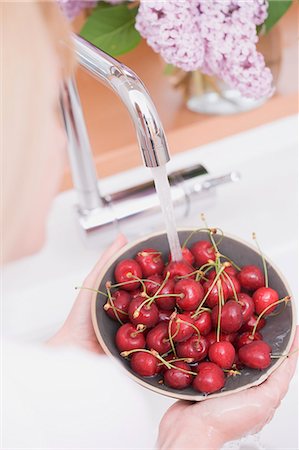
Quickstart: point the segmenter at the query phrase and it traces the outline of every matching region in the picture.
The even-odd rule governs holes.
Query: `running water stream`
[[[174,210],[171,197],[171,192],[166,170],[166,165],[156,167],[152,168],[151,167],[156,190],[159,199],[163,215],[170,249],[173,261],[179,261],[182,259],[182,255],[181,248],[177,231],[176,226],[175,219]]]

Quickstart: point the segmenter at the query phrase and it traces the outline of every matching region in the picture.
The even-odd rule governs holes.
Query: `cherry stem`
[[[217,232],[217,228],[209,228],[207,223],[205,217],[204,213],[201,213],[201,219],[207,228],[208,228],[210,239],[216,253],[219,253],[218,250],[216,243],[214,239],[213,234],[216,234]]]
[[[224,269],[226,268],[228,263],[224,263],[217,274],[216,275],[210,287],[195,312],[191,317],[191,318],[195,318],[199,313],[199,311],[203,305],[206,300],[206,299],[212,290],[219,278]]]
[[[178,334],[180,325],[178,323],[178,327],[176,327],[176,330],[173,336],[172,337],[171,331],[171,327],[173,320],[173,318],[171,318],[168,325],[168,329],[169,341],[171,345],[172,350],[176,358],[177,356],[177,355],[173,340],[174,337]]]
[[[277,301],[272,303],[272,304],[267,306],[260,314],[257,319],[252,331],[251,335],[251,339],[253,339],[259,322],[262,317],[268,310],[274,306],[276,306],[284,302],[286,303],[291,300],[290,299],[291,297],[289,296],[287,296]]]
[[[182,246],[182,249],[184,249],[193,235],[199,232],[204,231],[208,231],[209,233],[210,229],[207,227],[205,228],[200,228],[195,230],[191,232],[184,242]]]
[[[183,357],[181,358],[175,358],[171,360],[171,363],[181,361],[183,361],[189,364],[193,362],[194,362],[194,358],[191,358]],[[160,365],[165,364],[161,362],[162,363],[157,364]]]
[[[197,270],[196,281],[198,281],[203,277],[202,274],[204,274],[204,275],[211,269],[216,265],[214,261],[210,261],[212,262],[207,263],[202,266]]]
[[[104,310],[106,311],[111,308],[116,310],[118,312],[125,315],[128,315],[128,313],[114,306],[114,309],[113,307],[110,303],[106,303],[104,306]]]
[[[258,242],[256,238],[256,233],[252,233],[252,238],[255,242],[261,256],[264,270],[265,281],[265,285],[267,289],[268,287],[268,274],[265,257],[264,256],[262,252]]]
[[[76,286],[75,289],[78,290],[76,289],[84,290],[88,290],[94,292],[96,292],[107,297],[108,297],[107,293],[105,293],[101,291],[96,289],[83,286]]]
[[[175,278],[180,279],[185,279],[190,277],[191,276],[196,274],[196,276],[199,275],[202,277],[200,278],[204,278],[203,276],[204,272],[203,272],[199,269],[196,270],[185,275],[179,276]],[[208,280],[206,277],[205,280]],[[198,279],[195,280],[198,281]]]
[[[131,333],[131,337],[135,338],[138,334],[143,332],[144,330],[145,332],[146,326],[143,324],[138,324],[136,328],[136,331],[135,331]]]
[[[220,278],[217,282],[218,296],[218,311],[217,324],[216,341],[219,342],[220,340],[221,322],[222,303],[224,301],[223,296],[223,290],[221,281]]]
[[[142,286],[143,292],[146,296],[147,295],[146,288],[145,284],[143,279],[141,279],[138,277],[132,274],[131,274],[130,278],[132,278],[137,281],[140,282],[141,286]]]
[[[109,302],[110,303],[112,308],[113,308],[113,311],[118,321],[122,324],[123,324],[122,320],[120,318],[116,309],[112,298],[110,289],[107,286],[107,290]]]
[[[137,255],[140,256],[156,255],[162,255],[162,252],[157,251],[153,252],[141,251],[140,253],[139,251]]]
[[[120,353],[121,356],[126,357],[127,357],[133,353],[140,352],[144,352],[150,354],[154,356],[159,360],[169,369],[173,368],[189,374],[195,375],[196,377],[197,373],[189,371],[186,370],[176,366],[167,361],[163,358],[160,356],[158,352],[152,349],[153,350],[141,349],[135,349],[128,351],[124,351]]]
[[[199,341],[201,339],[201,335],[200,332],[197,327],[193,324],[189,322],[183,320],[179,318],[177,319],[177,323],[183,323],[187,325],[192,327],[195,331],[197,333]]]
[[[270,355],[270,358],[273,359],[278,359],[282,357],[287,358],[293,354],[297,353],[299,350],[299,348],[296,349],[291,352],[287,354],[275,355]]]
[[[233,375],[233,376],[237,375],[241,375],[241,372],[237,370],[233,369],[223,369],[224,372],[230,374],[228,375]]]
[[[226,259],[227,261],[231,263],[231,265],[235,267],[238,271],[241,271],[241,268],[231,259],[225,255],[220,253],[219,252],[219,256]]]
[[[240,303],[238,299],[236,291],[233,283],[230,276],[224,271],[221,276],[224,280],[224,275],[227,278],[231,286],[234,296],[236,302],[239,303]]]
[[[138,306],[134,312],[133,317],[138,317],[139,314],[142,308],[143,307],[148,304],[148,306],[152,306],[151,305],[155,300],[156,299],[163,288],[168,280],[170,276],[170,272],[167,272],[166,276],[164,280],[156,292],[152,297],[149,297],[143,302]]]

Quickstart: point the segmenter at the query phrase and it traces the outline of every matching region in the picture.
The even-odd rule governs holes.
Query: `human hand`
[[[104,353],[95,335],[91,319],[91,300],[93,295],[92,291],[81,289],[75,302],[65,322],[61,328],[47,343],[47,344],[52,346],[71,345],[80,347],[96,353]],[[126,244],[126,238],[120,234],[114,242],[103,254],[91,272],[84,281],[83,286],[84,287],[94,288],[98,275],[102,268],[113,255],[122,247]]]
[[[298,326],[297,332],[289,355],[273,374],[263,383],[259,386],[248,389],[239,393],[232,394],[226,397],[207,400],[193,404],[186,401],[178,401],[165,413],[160,425],[158,447],[161,450],[169,449],[173,450],[206,449],[219,449],[225,442],[239,439],[247,435],[259,432],[272,418],[281,401],[288,391],[289,384],[295,372],[297,360],[298,338]]]

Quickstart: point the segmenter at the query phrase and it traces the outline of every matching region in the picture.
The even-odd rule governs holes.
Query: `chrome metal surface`
[[[63,84],[61,91],[61,101],[63,117],[68,139],[68,150],[71,169],[72,173],[73,183],[78,195],[78,207],[81,212],[92,210],[104,205],[99,193],[97,176],[91,150],[88,134],[86,128],[81,105],[79,97],[74,80],[70,79]]]
[[[116,93],[121,99],[125,105],[133,121],[136,131],[139,144],[146,167],[155,167],[166,163],[169,159],[168,147],[164,131],[156,109],[145,87],[137,75],[127,67],[91,44],[79,36],[74,35],[75,49],[80,64],[93,75]]]

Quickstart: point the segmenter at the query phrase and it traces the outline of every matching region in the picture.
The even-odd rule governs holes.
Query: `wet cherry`
[[[238,302],[239,300],[241,306],[243,319],[244,322],[247,322],[253,314],[255,310],[254,302],[253,301],[252,297],[245,293],[239,293],[237,297],[238,297]]]
[[[264,286],[265,284],[265,280],[264,276],[262,272],[257,266],[253,265],[246,265],[248,266],[244,266],[238,274],[238,279],[242,287],[250,291],[254,291],[259,288]]]
[[[257,340],[252,342],[241,347],[238,352],[239,358],[241,363],[242,363],[248,367],[255,369],[264,369],[268,367],[271,363],[271,357],[270,355],[271,351],[271,347],[265,342],[261,340]]]
[[[163,310],[169,310],[173,311],[176,305],[176,298],[172,296],[166,296],[173,293],[174,295],[174,291],[175,283],[173,279],[168,279],[162,289],[160,291],[157,298],[156,297],[155,302],[158,307],[159,308]],[[159,295],[164,296],[165,294],[165,297],[159,297]]]
[[[267,287],[263,287],[258,289],[254,292],[254,293],[252,298],[255,305],[255,310],[257,315],[261,314],[265,309],[266,308],[271,305],[275,302],[279,300],[278,292],[271,288]],[[268,309],[264,314],[265,317],[275,310],[276,306],[275,304],[274,306]]]
[[[190,250],[186,247],[185,247],[181,249],[182,253],[182,256],[185,261],[192,266],[194,263],[195,259],[193,255]],[[169,261],[173,260],[172,259],[170,254],[169,257]]]
[[[254,328],[257,321],[257,317],[254,313],[247,322],[243,324],[240,331],[243,332],[247,331],[251,331],[252,332]],[[256,330],[258,331],[262,329],[266,324],[266,319],[262,317],[259,321]]]
[[[126,323],[120,327],[117,331],[115,339],[116,345],[120,352],[143,348],[145,347],[145,339],[142,332],[135,327],[135,326],[130,323]]]
[[[195,331],[193,327],[189,324],[193,324],[193,320],[189,315],[185,314],[178,314],[171,320],[170,329],[171,335],[174,342],[182,342],[188,339],[193,335]]]
[[[233,345],[229,342],[223,341],[219,341],[221,342],[216,342],[212,344],[209,348],[209,352],[208,353],[210,361],[213,362],[223,369],[229,369],[231,368],[235,358],[235,349]]]
[[[168,263],[164,270],[163,275],[165,277],[168,271],[170,274],[170,279],[185,276],[192,273],[196,269],[186,262],[186,261],[183,260],[179,261],[172,261]],[[195,274],[189,276],[190,279],[195,278]]]
[[[206,299],[206,304],[211,308],[212,308],[219,303],[219,296],[218,292],[217,281],[212,288]],[[213,283],[213,280],[209,280],[203,283],[203,287],[206,295],[208,291],[209,291]],[[225,301],[228,299],[228,289],[226,284],[222,282],[223,296]]]
[[[162,322],[160,323],[159,323],[153,328],[149,331],[146,337],[146,343],[148,348],[156,350],[158,353],[162,354],[166,353],[171,349],[171,345],[169,341],[168,329],[168,325],[166,322]]]
[[[145,300],[143,296],[137,296],[131,300],[128,311],[130,320],[134,325],[142,324],[148,326],[146,327],[151,327],[155,326],[158,322],[159,318],[159,314],[157,306],[153,303],[150,305],[146,304],[139,309],[141,305]]]
[[[186,363],[182,361],[179,361],[171,363],[177,368],[166,369],[164,372],[164,383],[170,387],[176,389],[184,389],[191,384],[193,379],[193,375],[187,372],[191,371],[190,366]],[[184,370],[178,370],[182,368]]]
[[[250,343],[254,341],[255,340],[262,340],[262,336],[259,332],[255,332],[254,337],[252,337],[252,333],[248,331],[237,336],[235,340],[234,344],[237,350],[238,349],[242,347],[242,346]]]
[[[223,305],[221,309],[221,313],[220,328],[222,332],[227,333],[233,333],[237,331],[241,328],[243,322],[242,311],[241,306],[237,302],[233,300],[229,300]],[[213,308],[212,313],[212,321],[215,328],[218,324],[218,305]]]
[[[205,335],[209,334],[212,328],[212,324],[211,313],[208,311],[204,311],[194,318],[194,324],[195,326],[201,334],[201,335]],[[192,313],[189,314],[192,316]]]
[[[140,266],[135,260],[131,259],[124,259],[117,264],[115,270],[114,275],[117,283],[121,283],[130,282],[123,285],[122,288],[128,291],[132,291],[136,289],[140,286],[140,281],[132,282],[135,277],[142,278],[142,271]]]
[[[176,303],[179,308],[185,311],[192,311],[196,309],[199,305],[204,295],[204,290],[200,283],[199,283],[194,280],[190,279],[180,279],[175,285],[174,289],[174,293],[183,295],[176,298]]]
[[[208,352],[209,344],[207,340],[203,335],[199,337],[196,333],[186,341],[178,343],[176,347],[178,356],[186,358],[193,358],[194,362],[198,362],[202,360],[207,356]]]
[[[114,320],[118,321],[119,318],[122,322],[127,322],[129,319],[128,314],[128,310],[131,299],[131,297],[129,293],[123,290],[118,290],[113,293],[112,297],[113,305],[114,305],[116,309],[116,313],[110,303],[106,303],[104,307],[104,308],[108,315],[110,317]]]
[[[212,245],[209,241],[198,241],[193,244],[190,249],[195,259],[195,264],[198,268],[205,264],[210,260],[215,261],[216,258],[215,251]]]
[[[197,369],[198,373],[193,382],[193,388],[200,392],[207,393],[211,393],[215,392],[219,390],[224,386],[225,382],[225,378],[223,370],[219,366],[212,362],[203,362],[199,364]]]
[[[149,296],[153,296],[156,293],[163,281],[163,279],[161,275],[159,275],[155,274],[155,275],[148,276],[146,281],[144,281],[144,284],[146,288],[146,292]]]
[[[162,273],[164,268],[164,263],[160,252],[152,248],[146,248],[137,253],[135,259],[140,266],[142,270],[143,276],[147,278],[152,275],[158,274],[158,275]]]
[[[149,353],[140,351],[132,354],[132,357],[130,362],[132,370],[139,375],[145,377],[149,377],[154,376],[158,373],[160,369],[158,365],[159,361],[155,356]]]

